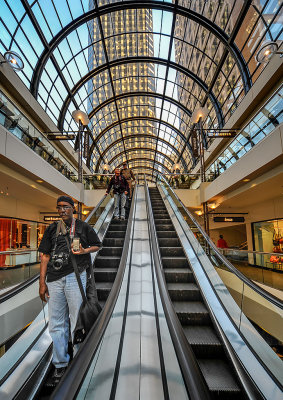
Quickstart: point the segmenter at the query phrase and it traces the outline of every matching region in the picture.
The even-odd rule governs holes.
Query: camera
[[[64,253],[61,253],[57,254],[53,254],[51,259],[51,263],[52,267],[56,270],[60,270],[63,266],[67,266],[68,264],[69,254]]]

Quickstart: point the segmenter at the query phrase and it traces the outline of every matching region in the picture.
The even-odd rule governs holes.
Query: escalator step
[[[196,301],[189,301],[191,302],[185,301],[180,302],[178,301],[173,301],[173,305],[180,321],[182,325],[210,325],[210,317],[208,311],[202,302]]]
[[[121,231],[125,232],[126,230],[126,225],[122,224],[123,225],[117,224],[111,224],[108,229],[108,232],[117,231]]]
[[[164,210],[161,210],[157,209],[159,210],[154,210],[154,218],[158,218],[169,217],[169,216],[168,212]]]
[[[108,297],[110,292],[113,285],[113,283],[111,282],[96,282],[96,285],[98,297],[99,300],[106,300]]]
[[[199,301],[202,299],[200,293],[198,286],[194,283],[168,283],[167,286],[168,291],[172,301]]]
[[[125,231],[107,231],[107,233],[105,237],[105,238],[109,239],[116,238],[124,238],[125,236]]]
[[[120,259],[122,257],[116,256],[100,256],[100,255],[96,257],[94,266],[96,267],[103,268],[117,268],[119,267]]]
[[[165,268],[164,271],[166,282],[171,283],[175,283],[194,282],[194,278],[193,274],[191,270],[187,268]]]
[[[94,271],[95,282],[114,282],[117,272],[118,269],[116,268],[95,268]]]
[[[185,257],[174,257],[176,258],[168,257],[162,257],[162,261],[164,269],[165,268],[175,268],[173,267],[180,268],[189,268],[189,264],[187,258]]]
[[[160,252],[162,257],[170,257],[168,256],[175,257],[183,257],[185,256],[184,251],[182,247],[169,247],[169,244],[168,247],[160,247]]]
[[[123,248],[124,247],[116,247],[112,246],[114,247],[104,247],[100,250],[99,255],[102,256],[121,256]]]
[[[172,224],[172,222],[170,218],[155,218],[155,223],[156,225],[163,224],[168,224],[166,225]]]
[[[158,238],[178,238],[176,231],[175,230],[173,231],[159,231],[157,234]]]
[[[199,359],[198,362],[203,375],[207,383],[208,387],[211,392],[215,393],[215,398],[220,399],[239,399],[244,397],[239,397],[241,392],[239,387],[232,375],[230,366],[224,361],[221,359]]]
[[[214,329],[210,326],[183,326],[184,332],[186,337],[194,352],[197,357],[201,358],[220,357],[223,353],[223,348],[221,343],[215,333]]]
[[[174,227],[172,223],[170,224],[156,224],[156,229],[157,233],[159,231],[167,231],[174,230]]]
[[[159,238],[159,246],[162,247],[180,247],[180,242],[178,238]]]
[[[123,247],[124,243],[124,238],[104,238],[103,242],[103,246],[108,247]]]
[[[122,220],[124,221],[112,219],[110,226],[115,226],[117,225],[127,227],[127,220]]]

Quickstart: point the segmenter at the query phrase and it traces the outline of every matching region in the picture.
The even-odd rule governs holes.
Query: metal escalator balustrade
[[[159,192],[157,188],[149,188],[152,207],[166,282],[168,291],[179,319],[183,327],[185,335],[192,348],[206,382],[210,392],[215,398],[220,399],[228,398],[235,399],[244,398],[243,394],[225,354],[223,346],[218,338],[200,291],[196,283],[191,269],[171,220]]]
[[[201,229],[170,188],[160,185],[160,194],[181,242],[186,256],[190,263],[194,277],[202,291],[206,305],[213,320],[213,324],[219,327],[219,334],[229,347],[234,364],[241,363],[263,398],[281,398],[282,394],[283,370],[281,361],[258,334],[244,314],[246,300],[253,288],[258,298],[262,294],[261,301],[269,302],[269,314],[276,314],[278,326],[282,327],[282,304],[276,299],[266,293],[246,278],[219,254],[216,247]],[[216,272],[219,264],[223,264],[230,274],[235,271],[235,276],[241,281],[242,295],[242,303],[239,309],[223,282]],[[172,295],[176,295],[174,286],[170,285],[174,282],[169,282],[169,286]],[[261,314],[261,310],[256,301],[253,308]],[[173,279],[174,273],[169,273],[166,278]],[[158,208],[160,213],[161,202],[158,198]],[[202,244],[197,240],[200,233]],[[181,290],[181,296],[185,296],[185,292]],[[170,266],[175,263],[170,260]],[[186,221],[182,216],[185,215]],[[251,307],[250,303],[246,306]]]

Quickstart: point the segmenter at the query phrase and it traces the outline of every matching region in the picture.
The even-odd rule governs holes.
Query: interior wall
[[[228,247],[237,247],[241,244],[245,242],[247,240],[246,225],[244,224],[238,224],[240,225],[235,225],[232,227],[224,227],[211,230],[210,231],[210,236],[214,243],[217,244],[217,240],[219,239],[219,235],[223,235],[223,238],[226,240]]]
[[[43,215],[39,213],[41,210],[40,205],[36,205],[20,200],[22,199],[17,199],[9,195],[10,196],[0,195],[0,215],[6,217],[11,217],[19,219],[23,219],[33,221],[43,222]],[[56,209],[54,212],[56,213]]]

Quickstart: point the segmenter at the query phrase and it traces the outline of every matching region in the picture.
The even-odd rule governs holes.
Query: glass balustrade
[[[2,294],[6,291],[14,286],[19,284],[31,278],[39,273],[39,269],[40,261],[38,251],[38,249],[31,249],[27,248],[23,249],[4,251],[0,252],[1,265],[0,272],[0,294]]]
[[[78,180],[77,171],[73,166],[47,139],[24,115],[5,95],[4,93],[0,91],[0,124],[6,128],[10,132],[24,143],[32,150],[46,161],[67,178],[76,181]]]

